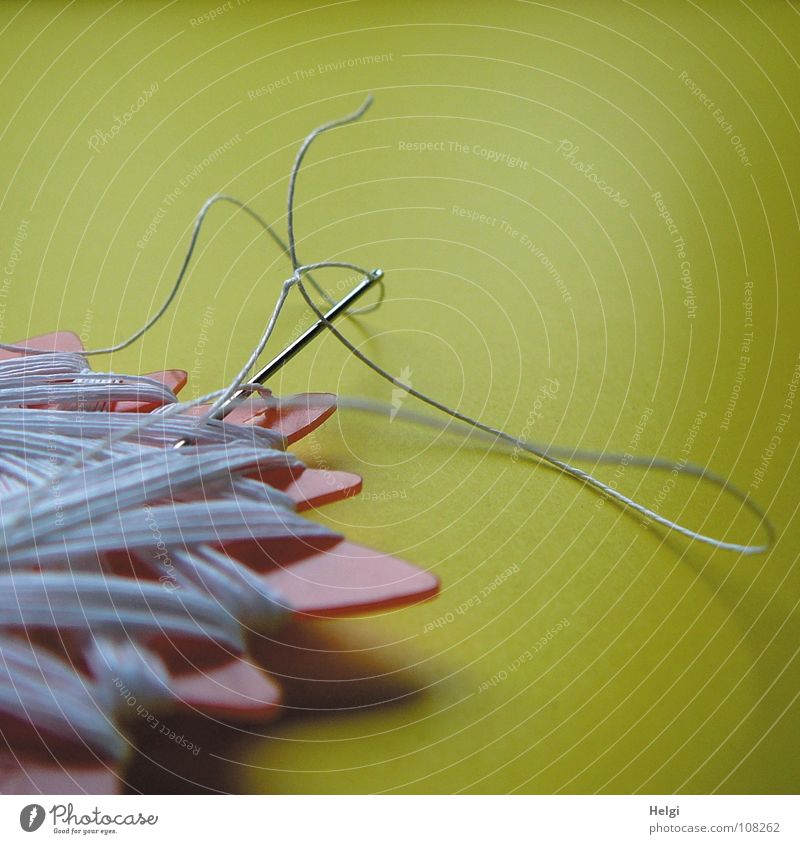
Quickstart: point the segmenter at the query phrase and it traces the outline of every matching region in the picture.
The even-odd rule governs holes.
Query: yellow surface
[[[268,219],[282,223],[288,170],[299,141],[312,126],[353,109],[370,90],[377,102],[365,121],[320,140],[301,177],[297,220],[303,261],[336,257],[386,269],[388,297],[381,312],[342,326],[364,350],[417,387],[512,432],[545,441],[618,451],[629,448],[646,413],[636,452],[680,457],[695,428],[689,458],[727,474],[769,508],[780,538],[769,556],[746,558],[663,537],[563,477],[400,421],[343,412],[300,451],[312,462],[363,473],[368,497],[334,505],[318,517],[357,540],[435,569],[444,585],[437,601],[378,617],[336,623],[336,634],[385,668],[390,703],[290,716],[230,750],[239,790],[262,791],[784,792],[798,789],[797,455],[800,403],[785,407],[798,362],[798,154],[800,19],[794,3],[574,2],[264,4],[232,0],[211,20],[212,3],[2,4],[2,340],[60,327],[77,329],[92,346],[122,339],[152,311],[172,284],[194,215],[205,197],[222,190],[252,202]],[[166,365],[192,369],[195,389],[215,388],[234,373],[259,333],[286,270],[285,259],[240,215],[220,206],[202,239],[200,253],[176,308],[137,347],[95,365],[143,372]],[[730,503],[685,481],[663,495],[666,477],[628,469],[615,477],[621,488],[694,526],[747,541],[755,526]],[[281,374],[275,391],[326,390],[391,402],[392,391],[326,336]],[[681,259],[654,197],[658,191],[685,242],[690,296],[682,284]],[[289,304],[274,351],[309,319],[297,296]],[[739,365],[751,293],[752,337],[741,379]],[[549,378],[558,382],[531,425],[530,413]],[[774,435],[779,435],[762,482],[751,486]],[[331,291],[342,290],[347,274],[323,275]]]

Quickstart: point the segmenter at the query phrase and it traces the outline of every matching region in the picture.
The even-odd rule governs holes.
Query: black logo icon
[[[23,830],[30,832],[37,831],[44,821],[45,817],[45,812],[44,807],[36,803],[27,805],[23,808],[20,814],[20,824]]]

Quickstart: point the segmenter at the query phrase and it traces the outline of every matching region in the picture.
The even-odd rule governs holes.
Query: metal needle
[[[264,384],[319,334],[325,330],[326,322],[330,322],[345,311],[359,298],[383,277],[384,273],[381,269],[376,269],[348,294],[333,306],[328,312],[288,346],[253,377],[249,383]],[[247,396],[251,391],[244,387],[235,393],[216,412],[212,418],[222,419],[234,409],[238,400]],[[172,447],[176,449],[191,443],[185,439],[181,439]]]

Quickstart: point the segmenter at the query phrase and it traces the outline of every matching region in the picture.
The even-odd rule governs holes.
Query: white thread
[[[527,442],[471,417],[407,385],[360,352],[324,315],[304,287],[304,278],[330,302],[310,273],[329,267],[347,268],[369,276],[370,271],[346,261],[326,261],[302,265],[297,260],[293,209],[298,172],[312,142],[322,133],[361,118],[371,102],[370,97],[355,113],[316,128],[303,142],[291,172],[287,205],[288,245],[247,204],[221,194],[207,200],[197,217],[188,249],[173,288],[156,314],[124,342],[79,354],[57,353],[0,343],[0,348],[24,353],[24,357],[0,363],[0,507],[3,531],[0,557],[0,631],[67,628],[94,642],[84,654],[95,678],[85,679],[43,648],[8,636],[0,644],[0,711],[25,715],[35,727],[70,735],[113,758],[120,758],[125,748],[114,722],[132,686],[138,698],[164,700],[172,695],[162,661],[126,636],[187,635],[209,638],[237,652],[243,647],[243,627],[273,628],[285,617],[284,602],[245,567],[206,544],[252,537],[337,537],[328,530],[294,514],[292,502],[282,493],[242,476],[246,468],[294,467],[300,462],[285,452],[282,436],[260,428],[226,425],[212,417],[240,388],[269,340],[291,288],[296,286],[314,313],[350,352],[388,382],[487,437],[491,444],[519,449],[665,528],[717,548],[752,554],[767,550],[773,541],[773,527],[757,504],[722,477],[692,464],[681,465],[680,472],[711,482],[733,496],[758,517],[769,538],[763,546],[731,543],[698,533],[656,513],[561,458],[611,462],[620,457]],[[162,384],[146,377],[94,372],[86,367],[85,356],[121,350],[143,335],[167,311],[183,280],[209,209],[220,200],[233,203],[259,224],[289,255],[293,267],[260,340],[229,387],[182,403]],[[175,590],[158,583],[119,577],[97,570],[102,551],[126,548],[135,554],[153,543],[153,525],[157,526],[159,544],[170,550]],[[113,402],[132,400],[162,404],[157,411],[132,420],[126,414],[77,412],[111,407]],[[651,469],[675,468],[663,458],[634,457],[627,462]],[[392,410],[372,402],[345,399],[340,404],[374,412]],[[425,416],[401,410],[400,416],[425,425],[446,426]],[[177,452],[163,447],[187,436],[196,446]],[[187,409],[213,402],[201,418],[186,416]],[[125,694],[101,681],[113,671]],[[149,519],[130,519],[131,513],[146,506]],[[375,304],[349,312],[362,313],[379,306],[383,292]],[[34,410],[30,404],[73,409]],[[140,558],[157,570],[159,560]],[[199,489],[204,499],[192,500]],[[34,566],[42,571],[19,571]]]
[[[112,759],[122,759],[126,746],[110,716],[113,702],[110,695],[103,694],[99,685],[83,677],[44,648],[6,636],[0,642],[0,711],[16,717],[21,713],[31,722],[36,730],[45,730],[63,736],[71,737]]]
[[[121,759],[126,745],[115,723],[132,700],[160,705],[173,695],[161,660],[136,640],[154,636],[189,636],[218,643],[233,653],[242,652],[244,629],[273,630],[287,615],[286,603],[243,565],[201,543],[291,536],[337,538],[336,534],[295,514],[293,501],[277,489],[242,476],[244,470],[303,469],[277,432],[255,426],[224,425],[214,420],[198,428],[198,419],[163,412],[146,415],[146,424],[133,424],[129,414],[92,412],[120,400],[176,402],[172,392],[152,379],[91,372],[80,354],[29,353],[23,358],[0,362],[0,404],[45,404],[54,409],[0,408],[0,462],[2,531],[0,594],[0,712],[23,717],[36,729],[71,737],[106,758]],[[20,664],[26,645],[17,637],[39,628],[85,640],[84,657],[96,681],[83,676],[40,646],[27,645],[38,672]],[[171,572],[171,585],[120,577],[97,570],[104,551],[141,549],[156,571],[166,562]],[[179,454],[168,446],[191,431],[197,447]],[[153,557],[152,546],[165,549]],[[194,578],[185,562],[193,562]]]
[[[93,573],[73,572],[25,573],[0,576],[0,628],[29,630],[38,627],[49,629],[72,630],[94,635],[101,633],[187,635],[198,636],[198,631],[212,640],[241,651],[243,645],[239,625],[220,611],[216,602],[198,590],[169,591],[158,583]]]
[[[234,381],[224,390],[211,395],[219,396],[201,420],[201,424],[210,424],[212,416],[240,387],[270,338],[276,322],[291,287],[296,286],[315,315],[354,356],[395,387],[459,421],[525,452],[613,500],[624,509],[632,510],[649,520],[686,537],[718,548],[746,554],[762,553],[772,546],[774,530],[767,516],[747,495],[736,492],[737,496],[758,518],[767,535],[767,542],[758,545],[729,542],[697,532],[663,516],[625,495],[586,472],[554,456],[554,451],[523,440],[469,416],[409,386],[371,360],[352,344],[324,315],[305,289],[302,278],[310,270],[332,267],[346,267],[368,275],[370,271],[346,262],[320,262],[300,266],[297,256],[294,229],[294,200],[299,169],[313,141],[324,132],[352,123],[362,117],[373,101],[370,95],[355,112],[317,127],[306,137],[297,154],[290,176],[287,203],[288,244],[284,244],[266,221],[244,203],[222,195],[214,196],[206,202],[197,218],[190,245],[174,288],[161,308],[143,327],[124,343],[104,350],[94,350],[91,355],[120,349],[142,336],[165,312],[175,295],[190,261],[205,215],[213,203],[224,199],[234,202],[267,232],[290,256],[295,271],[284,283],[263,335]],[[655,469],[667,462],[659,458],[645,458]],[[181,404],[175,404],[163,413],[180,412]],[[722,480],[721,486],[728,492],[734,489],[727,481]],[[699,477],[711,479],[712,473],[701,469]],[[30,351],[24,347],[11,347],[0,344],[0,348]],[[182,407],[200,404],[199,399]],[[596,454],[588,459],[599,459]]]
[[[737,497],[757,516],[767,535],[767,543],[756,545],[729,542],[697,532],[663,516],[623,494],[586,472],[553,456],[552,449],[548,450],[466,415],[411,387],[372,361],[350,342],[325,316],[304,288],[301,279],[296,284],[309,307],[339,341],[356,357],[395,387],[459,421],[531,454],[550,466],[611,498],[625,508],[632,509],[649,520],[691,539],[719,548],[749,555],[765,552],[771,547],[775,532],[765,513],[746,495],[736,491]],[[288,196],[289,252],[296,265],[295,237],[292,224],[294,195],[299,167],[312,142],[322,133],[360,118],[372,102],[369,97],[359,110],[350,115],[317,128],[306,138],[296,159],[291,173]],[[660,467],[665,461],[658,458],[648,458],[652,465]],[[725,480],[722,487],[730,492],[732,488]],[[701,469],[700,478],[710,474]]]

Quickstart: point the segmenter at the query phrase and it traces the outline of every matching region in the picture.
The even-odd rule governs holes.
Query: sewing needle
[[[324,318],[317,321],[272,360],[251,379],[250,383],[264,384],[298,353],[326,328],[326,323],[332,321],[345,311],[377,282],[382,279],[384,274],[382,270],[376,269],[349,293],[340,300],[325,314]],[[212,418],[222,419],[234,409],[238,400],[250,394],[251,390],[244,388],[234,393],[216,412]],[[189,440],[181,439],[172,447],[177,449],[189,444]]]

